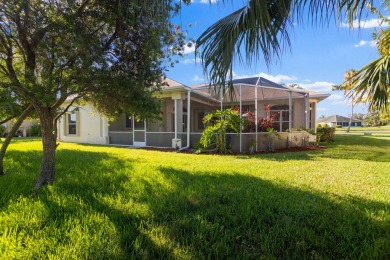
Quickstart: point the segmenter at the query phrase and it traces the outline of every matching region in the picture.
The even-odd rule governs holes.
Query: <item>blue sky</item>
[[[343,83],[343,73],[352,68],[359,69],[371,61],[379,57],[372,36],[374,29],[379,29],[379,20],[374,16],[369,16],[360,23],[360,29],[350,29],[347,24],[342,21],[338,22],[332,22],[328,25],[313,28],[309,21],[303,24],[295,24],[290,33],[292,49],[286,51],[280,60],[275,60],[268,69],[263,60],[259,60],[248,67],[238,64],[233,67],[235,77],[256,76],[262,76],[276,82],[288,84],[295,83],[304,88],[331,94],[329,98],[318,104],[318,115],[331,115],[336,114],[347,116],[351,113],[351,102],[345,99],[342,91],[331,91],[331,85]],[[188,36],[196,39],[206,29],[219,19],[244,5],[246,1],[236,1],[233,6],[228,0],[226,4],[216,3],[209,4],[209,0],[197,0],[182,9],[180,16],[176,17],[174,22],[181,25],[184,30],[188,29]],[[201,64],[195,61],[194,48],[186,48],[186,57],[178,58],[179,63],[169,70],[167,76],[186,85],[200,84],[207,81],[204,76]],[[363,105],[356,105],[354,113],[367,113],[367,108]],[[359,27],[356,21],[355,26]]]

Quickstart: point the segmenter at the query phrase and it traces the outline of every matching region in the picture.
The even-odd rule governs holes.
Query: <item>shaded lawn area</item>
[[[390,138],[371,136],[337,135],[336,142],[329,145],[328,149],[316,151],[248,156],[226,156],[182,154],[121,148],[63,143],[58,147],[56,183],[43,189],[38,196],[31,195],[39,167],[41,148],[39,140],[34,139],[13,141],[6,159],[6,176],[0,178],[0,259],[127,259],[136,258],[147,259],[164,258],[197,259],[208,258],[217,259],[302,258],[325,259],[390,259]]]

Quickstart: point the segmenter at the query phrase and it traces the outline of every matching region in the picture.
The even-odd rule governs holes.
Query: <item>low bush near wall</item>
[[[40,137],[41,135],[41,127],[39,123],[38,123],[31,125],[27,130],[27,136],[36,137]]]
[[[317,130],[317,141],[320,142],[327,142],[334,141],[335,135],[335,128],[333,127],[318,127]]]

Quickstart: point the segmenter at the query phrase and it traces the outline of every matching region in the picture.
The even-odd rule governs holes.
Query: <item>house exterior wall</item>
[[[27,130],[32,126],[39,123],[39,120],[35,119],[32,119],[28,120],[24,120],[18,130],[22,135],[24,137],[28,136],[27,135]],[[8,133],[10,131],[16,120],[11,120],[13,121],[8,121],[6,124],[6,131],[4,131]]]
[[[293,128],[299,128],[303,126],[305,126],[305,101],[302,97],[301,99],[294,99],[293,102]]]
[[[313,128],[316,133],[316,129],[317,125],[316,121],[317,115],[316,117],[317,111],[317,104],[318,103],[314,102],[309,103],[311,104],[311,123],[310,127],[312,130]]]
[[[98,114],[92,106],[88,105],[83,105],[85,106],[80,106],[77,112],[75,112],[77,118],[76,127],[76,134],[67,134],[67,121],[66,117],[68,113],[62,116],[58,124],[58,140],[66,142],[84,143],[95,144],[108,144],[108,128],[106,120]],[[76,107],[72,107],[68,110],[71,111]]]
[[[91,106],[87,105],[81,107],[77,113],[77,134],[73,135],[69,135],[66,131],[67,127],[66,116],[63,117],[59,124],[59,139],[66,142],[71,142],[99,144],[134,145],[133,141],[140,142],[140,146],[144,140],[146,146],[165,147],[172,147],[175,139],[175,103],[183,110],[176,115],[183,116],[180,121],[176,119],[178,125],[177,138],[181,140],[181,147],[187,146],[187,136],[185,115],[190,116],[190,145],[192,147],[199,142],[203,128],[202,118],[206,114],[220,108],[220,104],[214,102],[207,105],[208,101],[199,95],[191,95],[190,108],[188,111],[187,94],[180,91],[173,91],[165,94],[161,98],[162,102],[161,111],[161,121],[146,122],[146,131],[133,131],[133,125],[132,116],[130,119],[125,115],[120,116],[116,121],[107,123]],[[233,150],[238,151],[246,152],[256,138],[256,133],[243,133],[241,138],[235,134],[228,134],[227,139]],[[298,128],[305,125],[305,98],[293,98],[292,128]],[[288,133],[278,133],[281,138],[277,138],[273,141],[275,149],[286,148],[287,145],[299,147],[302,142],[303,133],[293,133],[288,145],[287,140]],[[266,117],[265,105],[288,105],[288,99],[275,98],[271,100],[262,100],[258,101],[258,116]],[[263,151],[267,150],[267,143],[269,139],[269,133],[257,133],[257,145],[258,151]],[[255,100],[252,101],[242,102],[243,112],[247,110],[254,111],[255,107]],[[311,120],[315,124],[315,103],[312,107]],[[283,119],[284,129],[286,128]],[[285,111],[285,107],[281,110]]]

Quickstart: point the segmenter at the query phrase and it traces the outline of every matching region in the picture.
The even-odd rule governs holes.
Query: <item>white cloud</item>
[[[183,55],[184,54],[186,54],[184,55],[195,52],[195,44],[192,44],[189,48],[186,44],[184,47]]]
[[[355,44],[355,47],[360,47],[368,45],[368,46],[372,47],[376,47],[376,41],[368,41],[362,40],[357,44]]]
[[[383,21],[380,19],[374,18],[376,19],[364,20],[360,20],[362,21],[357,20],[357,19],[352,22],[352,26],[347,22],[345,22],[341,23],[341,27],[348,28],[363,28],[363,29],[379,27],[386,27],[388,26],[387,23],[380,23]]]
[[[344,100],[345,98],[345,96],[344,95],[336,94],[331,94],[328,98],[328,100],[332,100],[337,101]]]
[[[317,111],[329,111],[330,109],[329,108],[317,107],[317,109],[316,107]]]
[[[180,62],[180,63],[185,64],[194,64],[195,63],[195,59],[193,58],[191,59],[185,59],[181,61]]]
[[[235,79],[253,77],[262,77],[271,81],[278,83],[283,83],[287,81],[293,81],[297,80],[297,77],[293,76],[284,75],[280,74],[273,76],[275,75],[270,75],[265,73],[261,73],[252,75],[237,75],[234,71],[233,74],[233,78]]]
[[[310,83],[312,81],[310,79],[307,79],[303,80],[303,82]]]
[[[317,82],[309,83],[297,83],[298,85],[304,89],[316,91],[323,92],[327,91],[331,91],[332,89],[332,85],[336,85],[335,84],[331,82],[321,81],[315,81]]]
[[[199,76],[195,75],[192,80],[195,81],[204,81],[204,78],[200,78]]]
[[[331,104],[332,105],[351,105],[351,100],[347,97],[345,95],[337,94],[330,94],[332,95],[328,97],[328,100],[332,101]]]

